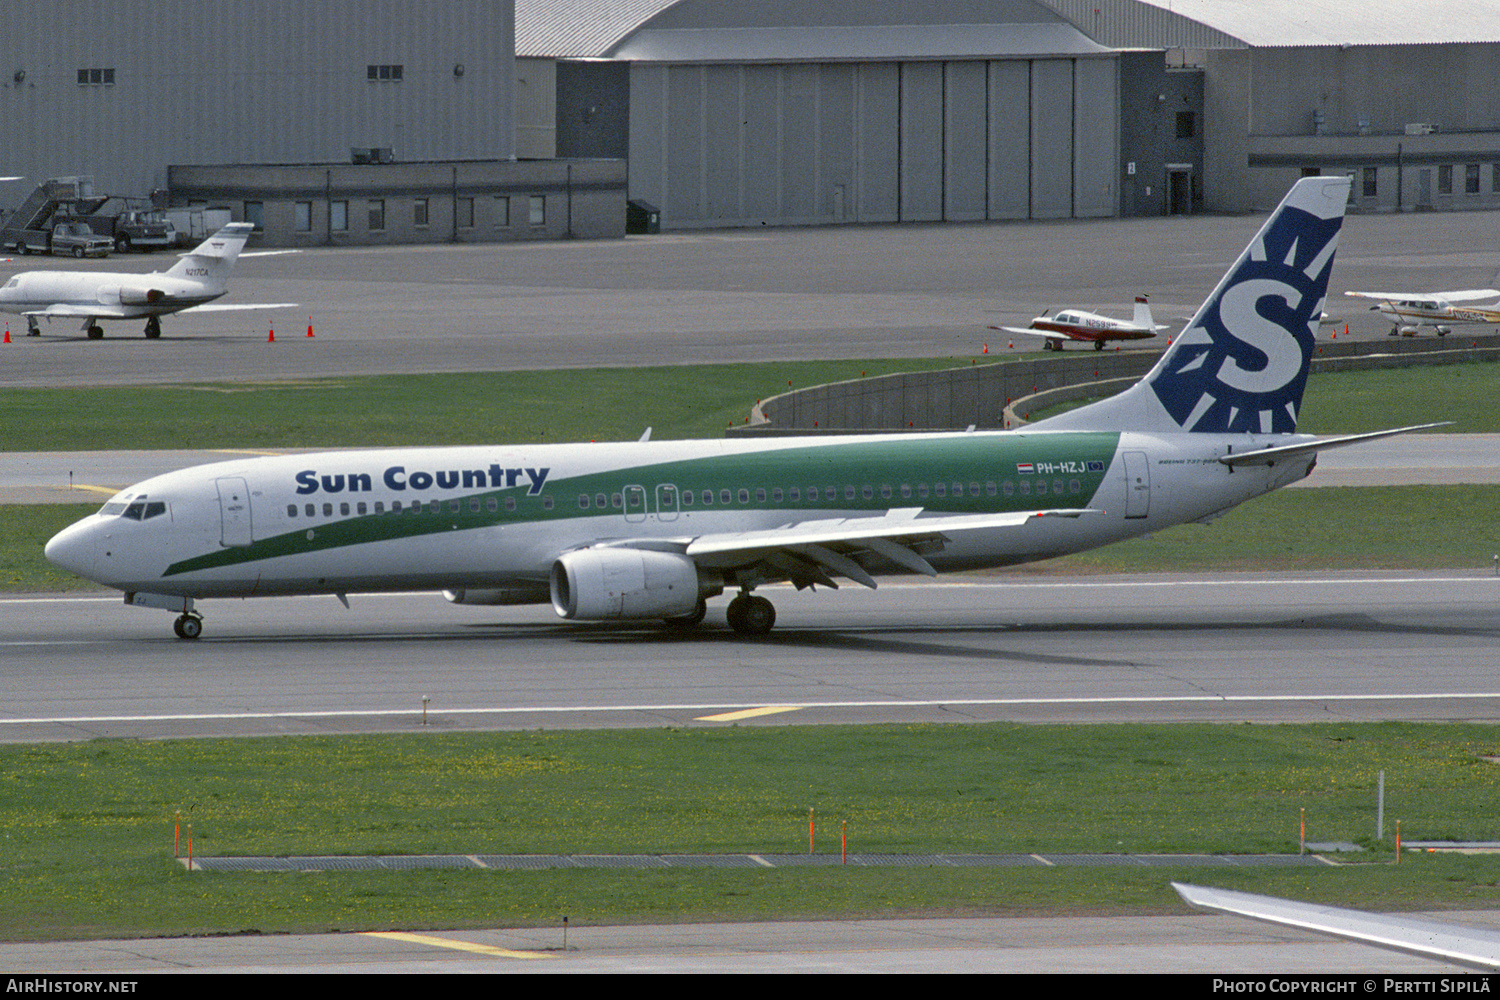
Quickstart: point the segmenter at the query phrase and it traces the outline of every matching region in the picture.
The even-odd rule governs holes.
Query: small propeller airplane
[[[1460,307],[1454,304],[1500,299],[1500,289],[1490,288],[1425,293],[1345,291],[1346,296],[1376,300],[1380,303],[1370,308],[1390,317],[1393,325],[1390,335],[1415,336],[1422,326],[1432,326],[1440,337],[1449,333],[1454,325],[1469,324],[1500,324],[1500,302],[1495,302],[1484,308]]]
[[[160,316],[185,311],[220,311],[295,307],[295,302],[233,305],[208,304],[225,295],[228,276],[239,256],[253,256],[241,252],[254,228],[250,223],[230,223],[185,255],[168,271],[144,274],[95,271],[30,271],[13,275],[0,289],[0,311],[22,315],[28,320],[28,336],[40,335],[38,319],[81,318],[88,339],[102,339],[101,319],[145,318],[144,336],[154,340],[161,336]]]
[[[1168,329],[1165,325],[1155,324],[1145,295],[1136,296],[1133,317],[1128,321],[1114,318],[1078,309],[1065,309],[1049,317],[1045,313],[1032,320],[1028,327],[990,327],[1007,332],[1044,337],[1044,349],[1062,351],[1064,343],[1072,341],[1092,343],[1096,350],[1102,350],[1108,340],[1133,340],[1154,338],[1157,331]]]

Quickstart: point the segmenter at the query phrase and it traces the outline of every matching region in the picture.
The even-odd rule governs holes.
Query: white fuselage
[[[562,552],[616,540],[659,539],[676,545],[706,535],[921,507],[927,514],[1087,507],[1094,516],[1038,520],[1026,528],[958,533],[926,558],[939,571],[1006,565],[1080,551],[1209,516],[1308,474],[1313,458],[1231,471],[1217,460],[1226,453],[1309,439],[1304,436],[1085,434],[1061,431],[889,436],[760,442],[703,441],[374,450],[237,460],[170,473],[140,483],[51,540],[46,556],[56,564],[120,590],[197,598],[398,590],[533,587],[544,601],[549,568]],[[922,464],[915,457],[941,443],[962,449],[952,460]],[[120,513],[140,500],[160,507],[154,515],[126,517]],[[1068,471],[1096,453],[1102,470],[1088,476]],[[1109,452],[1096,451],[1102,436],[1115,441]],[[849,448],[865,450],[850,462]]]
[[[170,314],[220,298],[225,290],[194,278],[184,278],[160,274],[134,275],[97,272],[34,271],[16,275],[0,288],[0,310],[16,314],[36,313],[43,314],[53,307],[67,307],[66,315],[96,315],[101,317],[128,318]]]

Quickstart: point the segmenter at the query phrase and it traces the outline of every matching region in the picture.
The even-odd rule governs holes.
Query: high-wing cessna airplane
[[[1017,431],[350,451],[228,461],[161,475],[132,486],[50,540],[44,553],[56,565],[125,592],[125,603],[175,610],[177,635],[196,639],[203,625],[194,603],[207,598],[431,589],[465,604],[552,603],[559,616],[577,620],[661,620],[684,627],[702,621],[708,599],[737,589],[726,615],[733,630],[756,635],[772,629],[776,611],[755,588],[774,582],[833,587],[837,576],[874,588],[876,575],[1002,566],[1063,555],[1215,515],[1308,475],[1320,450],[1414,428],[1326,439],[1293,433],[1346,202],[1347,178],[1300,180],[1146,379],[1116,396]]]
[[[227,279],[254,227],[248,223],[231,223],[186,254],[170,270],[146,274],[107,272],[30,271],[14,275],[0,289],[0,311],[26,316],[29,336],[39,336],[38,320],[62,317],[83,319],[82,328],[90,339],[102,339],[101,319],[146,318],[145,337],[155,339],[161,336],[160,316],[189,310],[216,311],[294,307],[295,303],[208,305],[225,294]]]
[[[1380,305],[1369,307],[1390,317],[1393,325],[1390,335],[1414,336],[1422,326],[1432,326],[1440,337],[1449,333],[1454,325],[1469,324],[1500,324],[1500,302],[1491,303],[1488,308],[1460,307],[1453,304],[1500,298],[1500,289],[1473,289],[1430,293],[1395,293],[1346,291],[1346,296],[1378,300]]]
[[[1062,351],[1064,343],[1072,341],[1092,343],[1096,350],[1102,350],[1109,340],[1133,340],[1153,338],[1158,330],[1168,329],[1166,325],[1155,324],[1145,295],[1136,297],[1132,320],[1127,321],[1077,309],[1062,310],[1051,316],[1044,315],[1034,318],[1028,327],[994,327],[1005,332],[1044,337],[1044,348]]]

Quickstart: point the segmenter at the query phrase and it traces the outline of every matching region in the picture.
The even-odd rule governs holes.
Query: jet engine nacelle
[[[509,587],[507,588],[465,588],[444,590],[443,595],[451,603],[462,605],[492,606],[537,604],[547,602],[547,592],[539,587]]]
[[[121,287],[119,294],[120,302],[124,305],[152,305],[161,302],[166,296],[166,292],[156,288],[141,288]]]
[[[562,618],[585,620],[613,620],[680,617],[691,614],[697,607],[701,593],[697,567],[691,559],[679,553],[627,548],[593,548],[566,553],[554,563],[551,572],[552,605]]]

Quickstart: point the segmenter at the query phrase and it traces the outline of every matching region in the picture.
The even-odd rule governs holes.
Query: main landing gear
[[[188,640],[197,640],[202,634],[202,617],[194,613],[185,613],[174,621],[174,631],[178,638]]]
[[[770,601],[765,598],[743,591],[729,603],[726,613],[727,622],[734,631],[747,635],[764,635],[770,632],[774,625],[776,616],[774,607]]]
[[[148,318],[144,331],[144,336],[148,339],[159,339],[161,335],[161,326],[159,317],[152,316]]]

